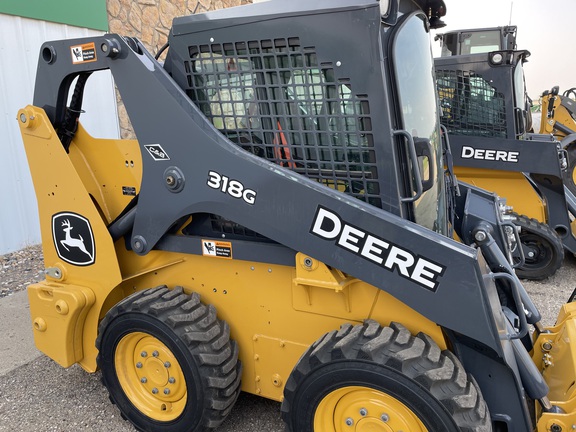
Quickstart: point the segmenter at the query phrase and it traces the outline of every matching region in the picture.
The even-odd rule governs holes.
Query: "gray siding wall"
[[[37,62],[40,46],[44,41],[100,35],[104,32],[0,14],[0,255],[41,242],[35,194],[16,117],[18,110],[32,103]],[[85,94],[86,103],[83,108],[86,112],[81,118],[82,123],[92,135],[103,138],[119,138],[119,131],[117,109],[112,78],[108,72],[99,72],[89,79]]]

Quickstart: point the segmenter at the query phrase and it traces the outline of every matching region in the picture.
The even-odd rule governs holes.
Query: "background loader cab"
[[[494,51],[511,50],[516,50],[516,26],[506,26],[504,27],[457,30],[434,36],[436,41],[441,40],[441,57],[447,57],[451,56],[486,53]]]
[[[523,65],[530,55],[530,51],[516,49],[516,26],[505,27],[459,30],[436,35],[435,40],[441,43],[441,56],[435,60],[438,77],[438,91],[442,106],[445,110],[442,115],[442,122],[449,126],[451,131],[458,127],[450,123],[451,120],[461,124],[457,133],[463,135],[494,136],[514,139],[525,134],[531,130],[531,101],[526,94]],[[475,72],[454,70],[449,74],[447,65],[455,65],[453,56],[458,56],[458,64],[467,66]],[[450,111],[453,104],[456,112],[450,117]],[[467,102],[471,107],[466,109]]]
[[[39,203],[47,279],[28,288],[36,346],[65,367],[78,363],[90,373],[100,368],[112,400],[139,431],[203,431],[217,428],[226,418],[241,390],[282,402],[282,415],[290,431],[388,430],[456,432],[462,430],[523,432],[576,421],[570,402],[575,397],[572,336],[574,304],[564,308],[557,328],[543,329],[538,312],[497,244],[508,241],[500,203],[493,194],[463,185],[457,198],[454,177],[443,169],[447,147],[442,145],[427,19],[444,15],[443,1],[301,0],[268,2],[174,19],[163,66],[136,40],[112,34],[94,38],[47,42],[42,45],[33,104],[17,113]],[[139,140],[103,140],[90,137],[78,122],[82,109],[83,85],[94,71],[110,69]],[[84,62],[75,62],[71,55],[78,47],[91,53]],[[80,261],[59,248],[59,240],[78,253]],[[544,361],[537,353],[544,341],[551,351]],[[452,226],[466,245],[451,239]],[[74,78],[78,78],[68,107],[67,102]],[[547,367],[557,355],[559,367]]]

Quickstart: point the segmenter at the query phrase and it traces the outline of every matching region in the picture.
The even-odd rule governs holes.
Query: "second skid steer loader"
[[[506,199],[516,213],[511,216],[520,230],[520,242],[525,259],[523,263],[518,259],[517,274],[523,278],[543,279],[554,274],[562,264],[565,250],[572,254],[576,253],[576,239],[570,213],[576,210],[574,196],[563,188],[562,179],[566,177],[567,155],[562,143],[549,136],[530,133],[531,127],[530,101],[525,92],[523,65],[530,53],[524,50],[516,50],[516,26],[498,28],[459,30],[437,36],[442,42],[442,57],[435,59],[438,92],[442,110],[441,123],[446,126],[454,156],[455,172],[459,179],[494,192]]]

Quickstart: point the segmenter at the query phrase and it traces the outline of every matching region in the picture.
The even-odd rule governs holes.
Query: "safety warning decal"
[[[123,195],[128,196],[135,196],[137,195],[135,187],[126,186],[122,186],[122,191]]]
[[[210,256],[223,258],[232,259],[232,243],[228,242],[209,240],[202,240],[202,254],[205,256]]]
[[[85,44],[72,46],[70,47],[72,59],[72,63],[75,64],[93,62],[97,60],[96,54],[95,43],[91,42]]]

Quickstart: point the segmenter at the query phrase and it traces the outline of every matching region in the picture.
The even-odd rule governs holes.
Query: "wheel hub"
[[[314,429],[329,432],[396,432],[400,431],[423,432],[427,430],[416,414],[400,401],[385,393],[364,387],[344,387],[328,394],[320,403],[317,409],[314,420]]]
[[[187,399],[187,393],[185,379],[182,371],[176,358],[169,348],[156,338],[141,332],[135,332],[124,336],[117,345],[115,356],[115,362],[118,379],[124,391],[134,405],[142,412],[153,419],[165,421],[173,419],[182,413]]]

